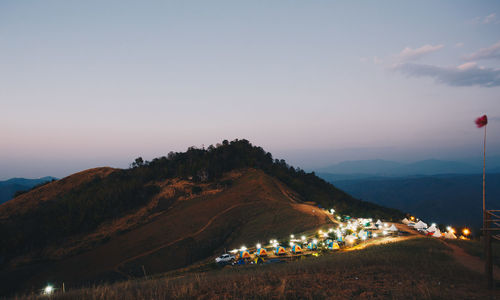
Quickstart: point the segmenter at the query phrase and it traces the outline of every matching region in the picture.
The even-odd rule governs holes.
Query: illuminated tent
[[[406,218],[404,218],[402,221],[403,224],[407,225],[411,222]]]
[[[433,234],[433,235],[431,236],[436,237],[438,238],[443,236],[440,231],[441,230],[437,229],[436,230]]]
[[[317,243],[310,242],[307,247],[309,250],[316,250],[317,248]]]
[[[361,230],[358,234],[359,237],[361,238],[365,237],[363,238],[368,238],[368,232],[364,230]]]
[[[286,254],[286,251],[284,247],[283,247],[280,246],[276,247],[275,251],[275,255],[282,255]]]
[[[377,222],[375,223],[377,226],[381,226],[383,223],[379,220],[381,219],[377,220]]]
[[[293,245],[291,248],[292,253],[297,254],[302,253],[302,248],[298,245]]]
[[[427,229],[428,232],[435,232],[437,229],[435,225],[434,224],[432,225],[428,228]]]
[[[250,258],[251,256],[249,252],[245,250],[246,251],[240,251],[240,255],[239,253],[240,258]]]
[[[446,232],[444,235],[445,238],[448,239],[455,239],[457,238],[453,232],[449,231],[450,232]]]
[[[392,225],[388,230],[393,232],[397,232],[398,230],[393,223]]]
[[[328,245],[328,249],[333,250],[337,250],[341,248],[339,246],[338,243],[334,242],[330,242]]]
[[[338,242],[343,242],[344,241],[344,237],[341,235],[339,235],[337,239]]]
[[[262,256],[260,257],[267,256],[267,252],[265,248],[260,248],[254,253],[258,256]]]
[[[421,221],[419,221],[419,222],[415,224],[414,228],[417,229],[424,229],[428,227],[427,224]]]

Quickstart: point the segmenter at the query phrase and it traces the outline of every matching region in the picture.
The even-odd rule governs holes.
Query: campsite
[[[267,243],[258,243],[252,247],[242,246],[238,249],[233,249],[228,252],[235,256],[232,260],[217,262],[218,258],[214,260],[221,266],[229,265],[236,266],[286,262],[290,262],[309,257],[336,251],[351,251],[355,249],[363,248],[367,245],[384,244],[399,241],[419,235],[448,239],[457,239],[456,232],[451,226],[447,226],[445,234],[441,232],[435,223],[428,227],[426,223],[417,219],[417,223],[409,221],[406,217],[398,223],[390,222],[382,222],[379,218],[376,222],[371,218],[352,218],[348,216],[334,216],[334,209],[325,210],[325,214],[331,214],[332,226],[320,228],[316,231],[294,234],[290,234],[289,238],[272,239]],[[460,239],[467,239],[466,235],[460,235]],[[229,254],[222,254],[223,257]]]

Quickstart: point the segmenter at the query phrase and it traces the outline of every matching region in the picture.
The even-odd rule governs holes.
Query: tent
[[[417,229],[424,229],[428,227],[427,224],[421,221],[419,221],[419,222],[415,224],[414,228]]]
[[[358,234],[359,237],[362,238],[366,238],[364,239],[368,238],[368,232],[364,230],[361,230]]]
[[[438,238],[443,236],[438,228],[433,234],[433,235],[431,236],[436,237]]]
[[[293,245],[291,248],[291,250],[293,254],[297,254],[302,253],[302,248],[298,245]]]
[[[309,250],[316,250],[317,248],[317,243],[310,242],[307,247]]]
[[[246,251],[240,251],[240,255],[239,253],[240,258],[246,259],[244,258],[249,258],[251,257],[249,252],[245,250]]]
[[[337,239],[338,242],[343,242],[344,241],[344,237],[341,235],[339,235]]]
[[[392,224],[392,225],[388,230],[393,232],[397,232],[398,230],[394,224]]]
[[[377,222],[375,223],[377,226],[381,226],[383,223],[379,220],[381,219],[377,220]]]
[[[449,231],[450,232],[446,232],[444,235],[445,238],[448,239],[455,239],[457,238],[453,232]]]
[[[284,247],[283,247],[280,246],[276,247],[275,251],[275,255],[282,255],[286,254],[286,251]]]
[[[435,232],[437,229],[435,225],[434,224],[432,225],[428,228],[427,229],[428,232]]]
[[[256,265],[257,264],[262,264],[266,261],[261,257],[256,257],[254,261]]]
[[[264,248],[260,248],[254,253],[258,256],[262,257],[267,256],[267,250]]]
[[[403,224],[407,225],[411,222],[406,218],[404,218],[402,221]]]
[[[331,250],[337,250],[341,248],[339,246],[338,243],[334,242],[330,242],[328,245],[328,249]]]

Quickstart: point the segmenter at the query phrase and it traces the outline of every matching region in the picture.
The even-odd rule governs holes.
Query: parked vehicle
[[[235,258],[235,256],[230,254],[225,253],[227,254],[223,254],[215,259],[216,263],[223,264],[229,263],[233,261]]]

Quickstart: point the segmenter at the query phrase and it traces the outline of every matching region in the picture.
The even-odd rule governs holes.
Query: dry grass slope
[[[499,291],[487,291],[480,275],[466,270],[451,257],[449,248],[439,241],[423,238],[419,238],[394,244],[375,246],[358,251],[342,252],[303,260],[295,263],[231,268],[188,275],[180,278],[163,278],[148,280],[131,280],[111,285],[103,285],[85,289],[71,290],[64,294],[57,294],[52,299],[261,299],[265,298],[280,299],[492,299],[500,297]],[[20,299],[40,299],[35,295],[17,298]]]

